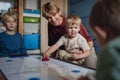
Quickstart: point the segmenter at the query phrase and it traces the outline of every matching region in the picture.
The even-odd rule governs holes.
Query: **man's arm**
[[[87,41],[90,48],[90,50],[91,50],[93,46],[93,42],[91,37],[90,36],[82,23],[81,22],[80,29],[80,33]]]

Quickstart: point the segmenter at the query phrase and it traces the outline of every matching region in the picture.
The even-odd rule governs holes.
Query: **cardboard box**
[[[36,14],[40,14],[40,10],[38,9],[24,9],[24,13]]]

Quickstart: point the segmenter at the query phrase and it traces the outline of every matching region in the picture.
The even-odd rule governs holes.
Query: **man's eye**
[[[48,17],[45,18],[48,20]]]
[[[69,29],[72,29],[72,27],[69,27]]]
[[[78,27],[75,27],[76,30]]]
[[[46,17],[47,20],[51,19],[51,17]]]
[[[11,21],[6,21],[8,23]]]

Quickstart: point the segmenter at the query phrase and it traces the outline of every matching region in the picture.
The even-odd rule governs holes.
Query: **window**
[[[0,2],[0,12],[1,14],[1,10],[7,10],[11,7],[11,3],[7,2]]]

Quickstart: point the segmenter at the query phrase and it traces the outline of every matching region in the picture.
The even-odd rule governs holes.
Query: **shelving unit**
[[[42,18],[42,14],[41,12],[40,19],[40,27],[41,25],[40,30],[40,49],[38,50],[28,50],[28,53],[31,53],[29,54],[33,53],[34,54],[35,52],[35,55],[37,51],[37,53],[44,52],[47,48],[48,50],[49,45],[48,47],[48,32],[47,25],[47,21],[43,16]],[[22,0],[18,0],[19,6],[18,4],[19,10],[19,26],[18,30],[23,36],[24,32],[24,29],[23,24],[24,26],[23,21],[23,7],[26,6],[27,6],[27,8],[33,6],[33,4],[31,6],[31,4],[30,1],[34,1],[33,3],[35,3],[35,1],[35,0],[29,0],[27,1],[29,2],[25,2],[28,0]],[[68,0],[37,0],[39,2],[36,4],[39,4],[38,8],[39,8],[40,10],[44,3],[45,4],[47,2],[54,1],[60,8],[63,13],[62,14],[66,17],[67,16],[67,12],[68,8],[67,9]],[[30,5],[28,6],[26,4],[29,3]],[[25,4],[23,4],[24,2]]]
[[[19,13],[19,20],[18,24],[19,28],[18,26],[18,32],[23,35],[23,0],[18,0],[18,7],[19,11],[18,9]]]
[[[29,26],[28,27],[29,30],[32,31],[26,34],[25,32],[25,30],[28,30],[25,28],[25,24],[28,24],[29,25],[29,23],[26,23],[24,22],[23,17],[25,17],[23,16],[24,10],[27,3],[27,0],[18,0],[18,8],[19,10],[18,11],[19,11],[19,22],[18,22],[18,25],[19,27],[18,27],[18,32],[23,35],[24,38],[24,40],[27,40],[27,41],[25,41],[26,44],[25,45],[27,45],[27,52],[28,52],[28,54],[40,54],[40,47],[35,49],[33,48],[34,47],[34,44],[36,44],[36,43],[34,43],[35,41],[32,42],[32,41],[30,41],[32,39],[31,37],[36,38],[36,37],[34,37],[35,35],[34,34],[32,35],[33,30],[32,29],[34,29],[34,28],[32,28],[32,27],[35,27],[33,26],[31,27],[31,30],[30,30]],[[35,25],[35,23],[30,23],[30,26],[31,24]],[[27,36],[27,38],[29,38],[30,40],[26,39],[26,37],[25,36]],[[33,46],[31,47],[31,49],[28,49],[28,47]],[[40,46],[39,44],[40,44],[40,42],[38,42],[38,45]],[[38,34],[40,34],[40,29]],[[34,41],[35,39],[33,39]],[[32,46],[31,44],[33,44]],[[39,23],[40,24],[40,22]],[[24,36],[24,35],[26,35]],[[38,0],[37,0],[38,1]],[[30,8],[29,8],[30,9]],[[39,41],[39,40],[38,40]],[[33,49],[32,48],[33,48]]]

